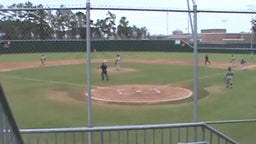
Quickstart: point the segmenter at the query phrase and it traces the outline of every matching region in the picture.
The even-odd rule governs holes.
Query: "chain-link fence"
[[[34,4],[30,2],[9,4],[5,0],[0,9],[0,37],[1,41],[0,50],[0,79],[7,88],[14,111],[18,118],[18,123],[22,128],[39,127],[70,127],[83,126],[87,123],[91,125],[110,125],[133,124],[189,122],[193,121],[194,91],[194,79],[193,70],[195,70],[194,40],[193,7],[185,2],[182,8],[170,8],[167,4],[161,7],[159,1],[150,4],[139,1],[115,2],[97,0],[91,2],[90,13],[90,21],[87,20],[86,2],[64,5],[69,2],[61,1],[57,4]],[[208,10],[197,8],[197,21],[198,63],[198,78],[199,120],[206,121],[212,121],[236,119],[255,119],[254,92],[254,82],[252,78],[255,71],[256,63],[253,55],[256,47],[255,24],[255,18],[256,12],[251,9],[245,10]],[[254,136],[242,135],[250,130],[255,124],[230,126],[218,127],[231,137],[245,143],[249,143],[254,140]],[[226,73],[227,68],[232,66],[235,73],[227,73],[235,79],[228,79]],[[90,52],[86,50],[89,35],[91,39],[90,55],[84,55]],[[89,108],[93,108],[93,120],[87,115]],[[89,106],[88,94],[91,94],[93,107]],[[92,85],[90,93],[87,92],[89,87],[87,81]],[[90,32],[87,36],[87,23],[90,27]],[[241,59],[246,60],[245,64],[239,63]],[[26,112],[26,119],[21,113]],[[23,106],[28,105],[34,109]],[[85,68],[90,63],[89,67]]]
[[[96,0],[95,5],[92,1],[90,26],[91,28],[91,38],[94,40],[175,40],[181,40],[187,43],[192,43],[193,39],[192,29],[193,27],[192,13],[191,9],[150,8],[144,7],[135,8],[128,5],[119,6],[113,5],[101,5]],[[74,42],[74,41],[86,39],[86,12],[85,3],[75,7],[62,5],[59,7],[39,4],[35,5],[32,3],[29,2],[25,3],[19,3],[6,6],[2,5],[1,12],[1,28],[0,33],[1,43],[1,47],[10,47],[12,42],[20,40],[25,41],[48,40],[62,40]],[[255,19],[253,11],[226,11],[204,10],[198,9],[198,33],[199,47],[206,48],[254,48],[255,40]],[[15,44],[16,49],[19,49]],[[42,45],[38,43],[39,47]]]

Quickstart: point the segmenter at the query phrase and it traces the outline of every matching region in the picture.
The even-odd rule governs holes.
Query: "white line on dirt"
[[[219,72],[221,73],[216,73],[212,75],[208,75],[200,77],[197,78],[200,80],[201,80],[213,77],[218,75],[223,75],[223,77],[225,76],[222,74],[225,74],[225,72]],[[179,81],[175,83],[172,83],[160,86],[158,87],[162,87],[174,85],[176,84],[189,82],[195,80],[193,79],[186,79],[188,80]]]

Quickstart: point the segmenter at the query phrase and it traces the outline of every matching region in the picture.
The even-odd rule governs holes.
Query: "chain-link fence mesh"
[[[163,111],[163,119],[157,120],[150,116],[151,112],[142,108],[146,113],[137,109],[129,110],[121,108],[120,113],[110,114],[102,103],[96,103],[101,108],[94,111],[97,125],[106,125],[104,121],[98,120],[100,114],[105,118],[115,117],[117,119],[107,124],[144,123],[144,113],[151,123],[163,123],[192,121],[193,113],[192,105],[193,97],[178,98],[178,102],[160,100],[160,98],[169,98],[165,94],[171,95],[176,90],[169,87],[178,86],[190,96],[193,94],[193,71],[194,65],[193,44],[193,7],[185,2],[181,8],[177,8],[168,2],[159,3],[157,0],[152,3],[145,3],[141,1],[120,1],[114,2],[97,0],[91,2],[90,17],[90,22],[86,21],[86,1],[80,2],[61,1],[44,4],[27,2],[23,3],[3,1],[0,10],[0,69],[1,73],[0,77],[4,84],[7,84],[9,89],[18,85],[28,84],[27,88],[33,87],[39,96],[46,98],[42,101],[53,103],[57,102],[76,105],[73,111],[80,111],[86,104],[86,81],[85,58],[87,34],[86,25],[90,23],[92,74],[92,96],[100,96],[93,99],[110,103],[123,103],[120,99],[128,93],[135,94],[129,99],[124,99],[128,104],[132,103],[141,104],[148,103],[152,105],[152,101],[146,100],[145,95],[151,93],[150,97],[166,105],[173,104],[188,103],[189,107],[184,107],[186,116],[180,119],[169,117],[169,107]],[[199,98],[204,100],[200,106],[206,108],[206,111],[200,109],[200,120],[236,119],[241,117],[233,111],[239,110],[245,112],[238,107],[234,108],[232,104],[228,104],[229,108],[225,107],[230,100],[238,105],[247,106],[252,114],[244,114],[241,118],[253,118],[255,104],[246,104],[242,105],[239,101],[251,102],[253,82],[248,78],[234,80],[234,93],[223,93],[226,89],[226,83],[230,85],[230,81],[223,80],[227,68],[234,65],[233,57],[235,53],[236,65],[236,75],[244,76],[241,70],[243,70],[240,60],[246,58],[248,66],[248,75],[252,75],[255,65],[253,55],[256,45],[255,26],[255,11],[250,9],[246,10],[207,10],[198,8],[197,16],[199,67]],[[72,123],[72,118],[68,118],[59,123],[69,127],[82,125],[87,122]],[[107,63],[108,67],[109,81],[101,76],[102,63]],[[239,83],[248,87],[248,92],[241,88],[236,88]],[[8,71],[26,68],[40,68],[38,69],[15,71]],[[121,116],[128,118],[123,122],[117,120]],[[238,127],[228,127],[226,131],[232,131]],[[224,97],[223,101],[218,101],[215,97]],[[137,113],[136,117],[129,117],[132,113]],[[247,95],[246,99],[241,99],[241,95]],[[36,112],[31,112],[30,116],[34,116]],[[209,96],[211,100],[202,99]],[[65,113],[57,112],[64,117]],[[25,127],[30,125],[21,122]],[[48,110],[49,106],[41,106]],[[177,115],[174,110],[171,115]],[[153,117],[159,117],[157,112]],[[104,99],[108,97],[114,101]],[[244,132],[251,130],[244,128]],[[85,121],[84,117],[77,116]],[[36,87],[41,87],[37,92]],[[125,116],[121,114],[128,112]],[[230,133],[233,137],[236,134]],[[114,98],[114,94],[119,95]],[[206,62],[206,53],[208,58]],[[228,117],[231,112],[232,116]]]
[[[91,3],[91,19],[90,23],[91,29],[91,36],[93,40],[177,40],[181,40],[188,44],[193,42],[192,26],[193,19],[192,8],[175,9],[163,7],[159,8],[155,5],[150,6],[139,4],[133,7],[131,6],[132,2],[108,5],[108,2],[102,3],[96,1]],[[25,41],[48,40],[62,40],[74,42],[76,40],[82,40],[86,39],[86,14],[85,3],[64,5],[50,5],[34,4],[30,2],[22,3],[16,3],[9,5],[4,2],[1,9],[1,47],[10,47],[12,42],[19,40]],[[254,12],[250,11],[227,11],[201,10],[199,8],[198,15],[198,24],[197,22],[198,31],[199,47],[206,48],[253,48],[255,42],[254,29],[255,25],[254,18]],[[187,6],[185,2],[183,6]],[[19,48],[15,47],[21,52]]]

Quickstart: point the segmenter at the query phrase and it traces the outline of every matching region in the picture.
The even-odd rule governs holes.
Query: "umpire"
[[[109,79],[107,71],[107,65],[105,63],[105,59],[104,61],[99,68],[101,69],[101,77],[103,81],[106,77],[106,80],[110,80]]]

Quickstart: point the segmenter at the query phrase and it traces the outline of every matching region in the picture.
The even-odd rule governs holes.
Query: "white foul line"
[[[29,81],[40,82],[48,83],[57,84],[71,85],[74,86],[87,86],[84,84],[80,84],[67,82],[55,81],[50,80],[46,80],[31,78],[22,77],[14,76],[9,76],[5,75],[4,77],[12,79],[23,80]]]
[[[50,83],[55,84],[62,84],[66,85],[79,86],[86,86],[86,84],[80,84],[68,82],[54,81],[50,80],[46,80],[31,78],[21,77],[15,76],[5,75],[1,75],[2,77],[14,79],[21,80],[31,81],[38,82]],[[214,75],[210,75],[201,77],[198,78],[201,79],[210,78],[210,77],[222,74],[224,73],[215,73]],[[184,80],[176,83],[182,83],[186,82],[193,81],[193,79],[187,79],[189,80]],[[165,86],[171,85],[173,84],[168,84]],[[121,93],[123,93],[122,90]]]

